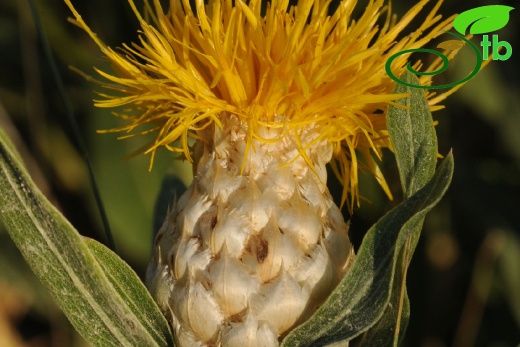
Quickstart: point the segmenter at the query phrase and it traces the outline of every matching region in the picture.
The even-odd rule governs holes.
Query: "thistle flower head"
[[[191,161],[192,153],[189,138],[206,142],[197,132],[212,124],[221,127],[223,118],[235,115],[247,125],[247,154],[254,139],[264,142],[276,142],[289,135],[299,138],[304,127],[312,124],[318,133],[314,142],[326,141],[333,145],[332,168],[345,187],[341,200],[351,207],[358,202],[358,170],[371,171],[386,192],[390,193],[377,164],[382,148],[390,146],[385,123],[385,112],[389,103],[405,95],[391,94],[395,83],[385,72],[385,63],[391,55],[403,50],[421,47],[450,28],[453,17],[442,20],[436,12],[442,0],[425,16],[423,24],[409,35],[398,37],[429,0],[419,1],[398,21],[383,0],[370,0],[360,18],[352,19],[357,0],[299,0],[296,6],[290,6],[289,0],[274,0],[270,2],[233,0],[195,0],[193,7],[189,0],[171,0],[167,11],[161,7],[159,0],[145,1],[145,16],[139,12],[133,1],[129,2],[141,26],[139,41],[116,50],[105,45],[85,23],[69,1],[65,0],[75,15],[76,24],[86,30],[113,66],[113,73],[96,70],[109,82],[103,85],[107,90],[95,104],[100,107],[123,107],[131,111],[120,115],[127,123],[114,131],[128,132],[130,136],[154,132],[155,138],[143,151],[153,154],[160,146],[182,154]],[[259,131],[261,127],[284,129],[278,137],[265,139]],[[392,69],[397,76],[405,69],[407,54],[394,60]],[[304,145],[300,145],[299,153],[312,168],[312,162],[306,157]],[[421,82],[426,85],[431,82],[431,76],[423,76]],[[432,95],[430,99],[432,106],[441,99]],[[426,69],[434,70],[438,61]]]

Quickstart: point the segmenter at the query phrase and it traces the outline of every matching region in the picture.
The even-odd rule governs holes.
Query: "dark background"
[[[408,274],[408,282],[412,313],[405,341],[406,346],[438,347],[447,346],[517,346],[520,341],[520,55],[520,9],[512,10],[509,24],[495,33],[512,45],[513,52],[510,60],[493,62],[444,103],[446,109],[433,113],[438,122],[439,152],[444,155],[453,147],[456,167],[451,187],[441,203],[429,214]],[[84,235],[104,241],[104,236],[86,173],[86,166],[65,115],[64,107],[46,61],[27,0],[2,0],[0,4],[0,124],[14,140],[28,166],[32,176],[47,197],[60,208],[73,225]],[[66,21],[70,14],[65,4],[58,0],[38,0],[37,6],[78,122],[88,147],[108,216],[121,255],[142,277],[149,257],[155,200],[165,173],[175,173],[187,184],[190,179],[190,169],[172,160],[170,154],[161,152],[152,172],[148,172],[149,157],[122,158],[140,146],[140,139],[117,141],[115,134],[97,134],[96,130],[114,127],[119,123],[107,110],[95,109],[92,104],[94,86],[67,68],[72,65],[93,76],[92,65],[106,67],[98,50],[85,33]],[[85,342],[77,335],[44,289],[33,276],[6,233],[0,228],[0,346],[86,346]],[[125,0],[75,0],[74,4],[90,26],[111,47],[136,40],[137,22]],[[381,215],[399,201],[399,185],[392,155],[387,155],[383,165],[397,198],[392,202],[388,201],[370,177],[361,177],[362,193],[371,203],[363,202],[351,220],[351,236],[357,247],[368,229]],[[436,80],[437,84],[453,81],[471,69],[469,52],[463,49],[446,74]],[[515,6],[515,2],[486,1],[468,2],[446,1],[440,12],[447,15],[483,5],[500,4]],[[392,1],[393,11],[403,14],[406,1]],[[359,0],[358,9],[363,10],[364,2]],[[478,45],[481,36],[472,39]],[[416,27],[423,15],[410,28]]]

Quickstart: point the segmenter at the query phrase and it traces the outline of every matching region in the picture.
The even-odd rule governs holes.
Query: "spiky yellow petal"
[[[418,29],[403,38],[398,37],[429,0],[417,2],[398,22],[381,0],[370,0],[361,16],[355,21],[352,16],[356,0],[342,0],[334,10],[328,0],[300,0],[296,6],[290,8],[288,0],[275,0],[265,6],[260,0],[240,1],[225,0],[195,1],[196,7],[192,9],[188,0],[170,0],[169,11],[165,13],[158,0],[145,6],[152,23],[145,21],[132,1],[128,0],[141,25],[140,44],[124,45],[120,52],[106,46],[91,30],[72,6],[69,0],[65,0],[75,15],[77,24],[87,31],[113,65],[115,73],[98,72],[110,82],[119,86],[114,94],[103,94],[103,99],[96,101],[98,107],[130,107],[133,111],[125,117],[128,124],[118,129],[136,134],[147,133],[151,125],[157,135],[146,152],[153,152],[161,146],[182,153],[191,161],[190,137],[196,137],[195,129],[214,123],[220,126],[220,118],[224,115],[235,115],[248,124],[247,154],[251,148],[253,138],[264,141],[276,141],[280,139],[265,139],[258,133],[259,125],[274,128],[283,128],[298,138],[303,127],[311,123],[319,126],[319,139],[333,143],[336,172],[344,186],[343,203],[351,193],[348,206],[352,207],[358,201],[357,172],[362,167],[374,173],[385,191],[390,194],[373,154],[380,156],[380,149],[389,146],[384,116],[388,103],[403,96],[391,93],[394,84],[383,67],[390,56],[404,49],[419,48],[451,27],[452,17],[442,20],[437,11],[442,1],[437,2]],[[397,76],[403,71],[408,55],[403,55],[394,61],[392,69]],[[386,20],[380,28],[377,20],[386,12]],[[423,76],[421,83],[430,84],[431,76]],[[433,103],[442,99],[431,94]],[[305,149],[300,147],[298,155],[304,155]],[[140,133],[142,126],[148,130]],[[114,91],[113,84],[108,89]]]

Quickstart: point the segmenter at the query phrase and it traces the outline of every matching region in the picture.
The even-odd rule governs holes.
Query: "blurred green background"
[[[441,155],[453,148],[456,166],[453,183],[445,198],[427,217],[422,237],[414,256],[408,277],[412,314],[405,342],[406,346],[438,347],[449,346],[517,346],[520,340],[520,56],[515,49],[520,48],[520,8],[512,12],[508,25],[496,33],[514,47],[512,57],[506,61],[495,61],[445,102],[446,108],[435,113]],[[105,241],[83,159],[64,113],[64,108],[44,54],[27,0],[1,0],[0,5],[0,126],[6,130],[22,154],[32,176],[41,189],[83,235]],[[97,134],[95,130],[111,128],[121,124],[107,110],[93,108],[94,86],[67,68],[71,65],[95,77],[92,66],[107,67],[97,48],[85,33],[65,20],[71,15],[61,0],[38,0],[37,6],[78,122],[88,147],[107,213],[121,255],[142,278],[148,261],[153,230],[155,201],[165,175],[175,175],[188,185],[191,173],[189,165],[173,160],[173,155],[164,151],[159,152],[152,171],[148,171],[149,155],[125,160],[124,156],[142,146],[144,139],[118,141],[115,134]],[[0,226],[0,346],[83,346],[88,345],[73,330],[45,290],[33,276],[6,233]],[[75,0],[74,4],[90,26],[111,46],[136,40],[137,22],[125,0]],[[399,200],[398,192],[394,202],[388,202],[372,178],[362,176],[362,193],[371,203],[363,202],[352,218],[351,236],[357,247],[368,227]],[[438,83],[455,80],[472,68],[469,52],[464,49],[451,65],[449,73],[437,79]],[[449,1],[441,7],[441,13],[450,14],[493,3],[489,0],[464,3]],[[400,190],[392,155],[387,155],[383,165],[395,193]],[[406,2],[396,0],[391,4],[398,14],[406,10]]]

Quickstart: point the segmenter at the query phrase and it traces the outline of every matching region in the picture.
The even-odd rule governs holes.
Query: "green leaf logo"
[[[504,27],[509,22],[509,12],[515,8],[513,7],[502,5],[488,5],[471,9],[463,12],[456,17],[453,23],[455,29],[464,36],[468,28],[470,28],[469,33],[472,34],[483,34],[498,30]]]

